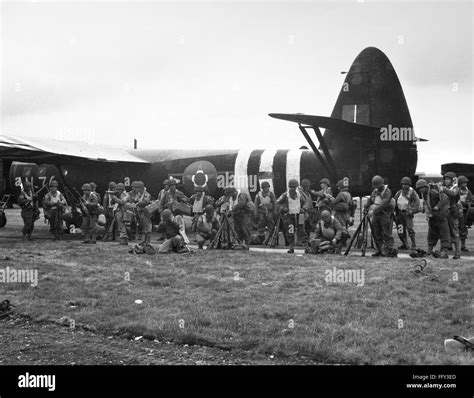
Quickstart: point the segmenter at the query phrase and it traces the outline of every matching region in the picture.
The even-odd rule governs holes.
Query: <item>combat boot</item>
[[[376,251],[376,252],[372,254],[372,257],[384,257],[384,256],[380,251]]]
[[[437,258],[443,259],[447,259],[449,258],[448,254],[446,250],[442,250],[440,254],[437,255]]]
[[[91,239],[90,243],[92,244],[96,244],[97,234],[98,233],[95,233],[91,234]]]
[[[387,251],[387,252],[385,256],[388,257],[397,257],[398,255],[398,251],[396,249],[392,248],[388,250]]]

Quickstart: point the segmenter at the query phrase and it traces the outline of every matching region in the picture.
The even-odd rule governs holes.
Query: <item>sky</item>
[[[344,79],[340,71],[347,71],[358,53],[368,46],[376,46],[389,57],[402,84],[417,136],[430,140],[419,144],[418,172],[439,173],[441,164],[452,162],[474,162],[473,113],[473,6],[471,1],[427,2],[353,0],[349,1],[261,2],[226,1],[199,2],[77,1],[5,1],[1,3],[0,67],[1,133],[9,135],[36,136],[132,147],[135,137],[140,148],[292,148],[307,144],[295,124],[269,118],[268,113],[303,113],[330,116]]]

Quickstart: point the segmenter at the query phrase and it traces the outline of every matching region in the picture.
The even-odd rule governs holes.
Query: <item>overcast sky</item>
[[[431,141],[419,144],[418,171],[439,172],[442,162],[474,162],[473,115],[473,7],[471,2],[379,2],[355,1],[265,2],[216,1],[212,2],[3,2],[1,6],[2,133],[69,139],[131,146],[135,136],[141,148],[187,148],[294,147],[306,144],[296,125],[267,117],[270,112],[299,112],[329,116],[344,79],[340,72],[347,70],[358,53],[367,46],[375,46],[384,52],[392,62],[402,84],[417,135]]]

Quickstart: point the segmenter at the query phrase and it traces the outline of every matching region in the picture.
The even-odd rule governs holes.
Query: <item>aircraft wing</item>
[[[302,114],[290,114],[270,113],[269,116],[279,119],[295,122],[300,124],[321,127],[329,130],[333,130],[344,133],[369,133],[380,132],[380,127],[351,122],[336,118]]]
[[[119,162],[142,163],[149,163],[149,162],[131,154],[126,149],[95,144],[93,145],[83,142],[65,141],[50,139],[27,137],[13,137],[4,135],[0,135],[0,159],[39,163],[47,163],[54,164],[65,160],[72,161],[83,161],[84,159],[102,162]]]

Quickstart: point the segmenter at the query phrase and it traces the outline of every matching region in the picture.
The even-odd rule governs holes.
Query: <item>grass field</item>
[[[472,316],[474,308],[472,298],[474,270],[472,261],[429,260],[424,275],[418,276],[411,272],[416,261],[409,259],[376,259],[351,256],[299,256],[275,253],[204,251],[185,255],[129,255],[126,247],[110,243],[83,245],[76,241],[54,242],[37,240],[26,245],[16,239],[1,241],[0,268],[35,268],[39,274],[38,287],[14,283],[0,284],[1,299],[8,298],[18,306],[16,310],[38,322],[60,321],[68,326],[73,319],[77,327],[84,326],[96,333],[131,339],[138,336],[152,340],[169,341],[179,345],[199,345],[271,356],[297,363],[299,359],[329,364],[474,364],[471,354],[452,355],[444,352],[443,340],[457,334],[469,337],[473,334]],[[362,286],[351,283],[328,283],[325,279],[327,269],[364,269],[364,282]],[[143,304],[134,303],[138,298]]]

